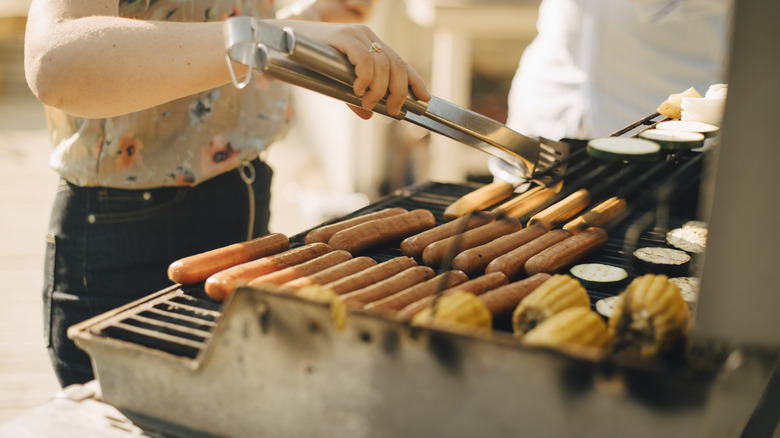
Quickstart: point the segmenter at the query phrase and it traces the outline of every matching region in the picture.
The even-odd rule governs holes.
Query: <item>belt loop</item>
[[[247,185],[251,185],[255,180],[256,176],[256,172],[254,167],[250,161],[245,161],[239,166],[238,171],[241,178]]]
[[[249,210],[247,232],[247,240],[251,240],[253,236],[255,216],[255,199],[253,187],[252,185],[256,177],[256,171],[251,161],[244,161],[237,169],[242,180],[245,182],[247,190],[248,208]]]

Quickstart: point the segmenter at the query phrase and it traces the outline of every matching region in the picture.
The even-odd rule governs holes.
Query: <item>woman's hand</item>
[[[419,99],[425,101],[430,100],[431,96],[421,76],[398,55],[390,46],[386,44],[368,27],[361,25],[339,25],[308,22],[293,26],[302,34],[310,38],[316,36],[318,40],[330,45],[345,54],[355,69],[356,80],[353,85],[353,90],[356,95],[362,97],[362,107],[349,107],[361,117],[367,119],[374,113],[370,112],[378,102],[386,96],[387,110],[393,115],[398,114],[410,91]]]

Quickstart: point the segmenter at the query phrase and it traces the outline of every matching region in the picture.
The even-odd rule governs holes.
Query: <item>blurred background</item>
[[[1,0],[0,5],[0,301],[0,425],[52,398],[60,388],[50,368],[43,342],[40,301],[45,232],[58,177],[47,167],[49,147],[43,109],[25,85],[23,66],[24,29],[29,0]],[[487,155],[407,123],[378,116],[367,122],[358,118],[340,102],[299,89],[293,90],[297,121],[287,139],[270,147],[268,159],[274,169],[271,230],[293,235],[331,218],[357,209],[397,189],[428,180],[443,181],[488,180]],[[432,94],[504,122],[508,88],[522,52],[534,36],[538,0],[381,0],[371,27],[428,81]],[[283,7],[288,1],[277,2]]]

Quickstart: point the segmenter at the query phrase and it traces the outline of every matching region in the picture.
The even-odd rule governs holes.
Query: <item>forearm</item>
[[[230,78],[226,63],[222,23],[180,23],[144,21],[108,16],[88,16],[74,19],[39,22],[28,30],[25,51],[26,72],[29,86],[42,102],[78,116],[101,118],[137,111],[228,83]]]

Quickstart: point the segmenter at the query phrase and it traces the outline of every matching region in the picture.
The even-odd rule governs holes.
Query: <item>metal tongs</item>
[[[228,65],[235,85],[241,89],[250,82],[253,72],[258,72],[274,78],[342,101],[359,107],[362,99],[353,93],[352,85],[355,79],[354,68],[344,54],[329,46],[318,44],[297,35],[292,29],[279,27],[257,18],[242,16],[225,20],[227,55]],[[400,120],[405,120],[490,154],[512,165],[526,178],[530,179],[540,159],[541,140],[525,136],[494,120],[435,97],[428,102],[418,100],[410,93],[399,114],[391,115],[387,110],[384,99],[373,108],[374,112]],[[231,61],[249,66],[249,72],[243,80],[239,81],[234,72]]]

